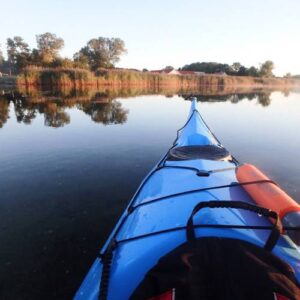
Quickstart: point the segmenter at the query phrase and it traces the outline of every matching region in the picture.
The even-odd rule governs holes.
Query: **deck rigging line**
[[[232,156],[231,162],[235,164],[236,167],[209,171],[197,169],[197,168],[186,166],[176,166],[166,165],[167,158],[171,150],[177,146],[177,142],[181,130],[185,128],[196,112],[212,136],[214,137],[218,144],[218,146],[222,146],[221,142],[217,138],[206,123],[198,110],[194,109],[190,115],[184,126],[177,130],[176,138],[167,152],[161,159],[156,166],[148,175],[141,184],[131,200],[128,206],[126,215],[124,214],[111,236],[110,240],[105,249],[100,252],[98,256],[101,261],[103,266],[100,283],[99,284],[99,289],[98,300],[106,300],[108,295],[108,290],[111,264],[113,259],[114,251],[119,244],[136,240],[147,237],[165,233],[188,229],[188,227],[184,226],[162,230],[133,237],[121,240],[116,240],[117,235],[130,214],[137,208],[170,198],[210,190],[235,187],[246,185],[255,184],[271,183],[276,185],[276,183],[271,180],[262,180],[240,183],[236,182],[226,185],[215,186],[191,190],[172,194],[152,199],[148,201],[134,205],[141,191],[150,178],[158,171],[167,168],[183,169],[188,170],[195,171],[198,176],[206,177],[213,173],[226,171],[234,169],[240,165],[238,161]],[[193,225],[194,228],[225,228],[250,229],[269,230],[273,228],[272,226],[253,226],[233,225],[211,224],[205,225]],[[300,227],[285,227],[286,230],[300,230]]]

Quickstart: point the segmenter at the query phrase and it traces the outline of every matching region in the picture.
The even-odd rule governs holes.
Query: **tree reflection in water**
[[[6,99],[1,99],[0,97],[0,128],[2,128],[7,121],[9,117],[9,101]]]
[[[121,103],[117,101],[111,101],[107,103],[101,103],[93,102],[81,104],[78,109],[81,109],[87,114],[91,116],[91,118],[94,122],[101,123],[105,125],[114,124],[122,124],[126,122],[127,118],[128,110],[123,109]]]
[[[101,123],[105,125],[114,124],[124,124],[127,120],[128,110],[124,109],[121,103],[112,99],[105,94],[101,93],[97,93],[90,97],[87,98],[80,96],[62,98],[51,95],[36,94],[35,97],[26,97],[19,93],[14,92],[10,92],[0,96],[0,128],[2,128],[7,121],[10,112],[9,108],[11,102],[14,107],[17,122],[27,124],[31,124],[34,119],[40,114],[44,116],[44,125],[57,128],[62,127],[70,123],[70,116],[66,110],[66,109],[74,107],[91,116],[92,120],[97,123]]]
[[[267,93],[263,94],[259,94],[258,97],[258,103],[265,107],[269,106],[271,103],[271,99],[270,97],[271,93]]]
[[[118,97],[132,97],[140,95],[145,95],[160,94],[170,98],[177,94],[187,100],[195,96],[199,102],[230,102],[234,104],[244,100],[255,101],[264,107],[271,105],[271,96],[272,90],[267,90],[260,88],[239,88],[219,86],[218,87],[206,86],[194,90],[189,90],[167,89],[163,90],[161,89],[152,90],[140,88],[107,88],[103,90],[93,90],[89,89],[85,90],[53,89],[49,92],[40,90],[33,88],[18,92],[9,92],[0,94],[0,128],[2,128],[7,121],[11,112],[10,105],[13,105],[17,121],[20,123],[29,124],[40,114],[44,116],[44,125],[57,128],[65,126],[71,122],[67,109],[75,107],[91,117],[92,121],[106,125],[115,124],[124,124],[127,120],[129,111],[123,108],[121,102],[114,100]],[[281,91],[287,97],[289,91],[283,88]]]
[[[195,94],[191,95],[182,95],[186,100],[190,99],[192,97],[196,97],[197,101],[200,102],[230,102],[234,104],[235,104],[243,100],[253,101],[251,100],[257,99],[258,103],[265,107],[271,104],[271,92],[254,92],[252,93],[242,93],[238,94],[220,95],[202,95],[204,94],[199,95]]]
[[[18,98],[13,101],[14,105],[15,114],[16,116],[17,122],[27,124],[31,124],[32,120],[36,118],[37,113],[35,108],[29,103],[27,104],[29,105],[24,105],[24,99]]]
[[[69,114],[66,113],[63,108],[59,106],[55,103],[46,103],[48,104],[44,107],[44,112],[43,110],[45,120],[44,122],[45,126],[56,127],[62,127],[65,125],[70,123],[70,118]]]

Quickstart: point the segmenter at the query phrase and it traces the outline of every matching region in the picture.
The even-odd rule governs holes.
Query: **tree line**
[[[87,44],[74,54],[72,59],[60,57],[60,52],[64,46],[64,40],[53,33],[47,32],[36,36],[36,48],[30,49],[29,45],[25,42],[23,38],[19,36],[7,39],[6,44],[7,59],[5,59],[0,44],[0,69],[3,73],[16,74],[26,67],[30,66],[51,67],[80,68],[89,69],[93,71],[97,70],[99,68],[111,68],[120,60],[120,56],[127,52],[124,41],[119,38],[108,38],[102,37],[94,38],[88,41]]]
[[[25,68],[29,66],[34,66],[55,68],[59,67],[68,68],[80,68],[95,71],[100,68],[113,68],[123,54],[127,52],[124,41],[119,38],[112,38],[100,37],[89,40],[79,51],[74,54],[72,59],[68,58],[62,58],[60,52],[64,46],[64,40],[53,33],[47,32],[43,34],[36,35],[36,48],[31,49],[22,37],[18,36],[7,38],[6,45],[7,59],[5,59],[0,44],[0,72],[11,74],[18,74]],[[252,66],[248,68],[237,61],[231,65],[214,62],[197,62],[185,65],[178,70],[191,71],[203,72],[209,74],[223,72],[229,75],[240,76],[267,77],[273,77],[274,62],[268,60],[261,64],[259,68]],[[292,77],[289,73],[284,77]],[[142,71],[148,71],[146,68]]]
[[[274,63],[268,59],[267,61],[261,64],[259,68],[252,66],[248,68],[244,66],[240,63],[236,62],[231,65],[214,62],[199,62],[188,64],[182,67],[181,70],[188,71],[202,72],[210,74],[222,72],[228,74],[228,75],[239,76],[265,77],[274,77],[273,71],[274,67]]]

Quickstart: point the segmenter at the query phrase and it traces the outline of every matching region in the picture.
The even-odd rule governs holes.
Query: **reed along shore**
[[[86,69],[72,68],[51,68],[27,67],[17,77],[17,85],[29,87],[50,87],[54,86],[61,87],[69,87],[73,89],[82,89],[90,87],[95,88],[100,88],[105,86],[120,87],[128,87],[137,86],[145,88],[166,87],[172,87],[188,89],[189,88],[195,88],[203,86],[227,86],[260,87],[295,87],[300,85],[300,80],[298,79],[273,77],[269,78],[261,77],[237,76],[231,76],[227,75],[223,76],[214,74],[194,75],[171,75],[155,73],[113,69],[103,70],[105,69],[98,70],[94,73]]]

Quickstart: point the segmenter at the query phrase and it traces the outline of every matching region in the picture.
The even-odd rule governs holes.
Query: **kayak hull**
[[[139,188],[101,251],[103,254],[112,242],[116,242],[116,247],[114,247],[109,279],[108,299],[128,299],[149,270],[155,265],[160,258],[182,244],[186,242],[186,224],[194,207],[200,202],[216,200],[241,201],[251,204],[255,204],[248,194],[239,183],[236,175],[237,161],[230,156],[221,160],[205,159],[195,159],[180,161],[170,161],[166,155],[148,175]],[[194,224],[201,225],[217,224],[224,225],[240,225],[271,226],[270,220],[249,211],[227,208],[212,209],[206,208],[194,216]],[[207,126],[197,110],[195,100],[192,104],[188,120],[184,127],[180,130],[172,148],[194,145],[212,145],[218,147],[223,147]],[[215,228],[203,228],[195,228],[196,238],[207,237],[221,237],[244,240],[263,248],[270,233],[269,229]],[[74,299],[98,299],[99,290],[103,265],[101,259],[97,258],[76,294]],[[299,251],[296,245],[286,236],[281,237],[272,252],[277,255],[293,267],[297,278],[300,282],[300,268]]]

